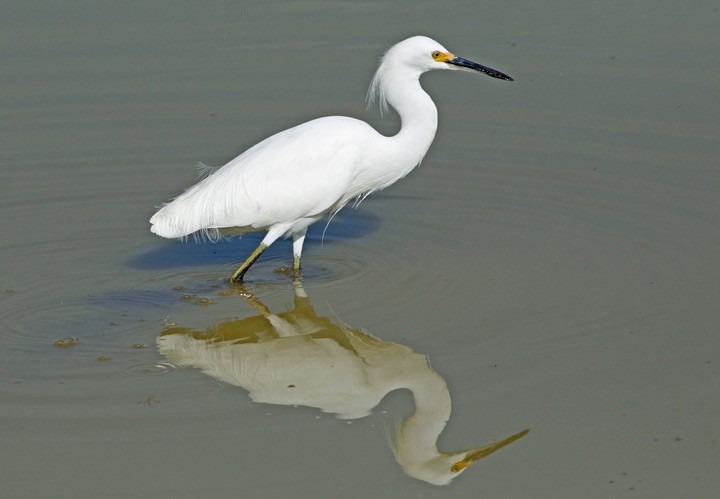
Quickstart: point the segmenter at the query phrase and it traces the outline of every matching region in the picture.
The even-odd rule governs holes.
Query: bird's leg
[[[269,246],[261,242],[258,246],[252,253],[235,272],[230,279],[231,282],[238,283],[242,282],[244,276],[247,271],[250,267],[259,257],[265,249]]]
[[[296,276],[299,276],[300,272],[300,266],[301,256],[303,245],[307,230],[307,227],[300,232],[293,234],[293,269]]]
[[[271,227],[259,245],[235,272],[230,279],[231,282],[237,283],[242,282],[244,276],[250,267],[268,247],[274,243],[279,237],[287,231],[287,227],[282,225]]]

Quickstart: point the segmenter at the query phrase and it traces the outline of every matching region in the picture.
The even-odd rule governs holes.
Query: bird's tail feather
[[[194,212],[192,196],[180,196],[171,202],[164,205],[152,216],[150,220],[152,232],[162,237],[169,238],[183,238],[195,234],[197,238],[202,238],[201,231],[211,240],[217,240],[218,229],[208,229],[205,222],[201,217],[193,217],[188,215]]]

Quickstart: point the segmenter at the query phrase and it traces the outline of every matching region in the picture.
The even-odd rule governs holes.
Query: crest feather
[[[373,104],[378,104],[382,117],[388,112],[388,105],[385,93],[384,92],[384,83],[388,75],[388,68],[386,63],[388,51],[386,51],[382,57],[380,64],[372,79],[366,98],[368,110]]]

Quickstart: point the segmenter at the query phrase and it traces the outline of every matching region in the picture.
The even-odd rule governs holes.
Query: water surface
[[[37,2],[4,6],[1,18],[0,186],[1,232],[0,337],[2,490],[6,497],[436,497],[618,497],[710,497],[718,488],[719,337],[718,202],[718,8],[709,1],[582,4],[559,2],[446,2],[438,16],[437,3],[216,2],[182,5],[175,3]],[[436,443],[442,452],[470,449],[532,427],[529,435],[474,465],[445,488],[409,476],[387,444],[398,423],[414,415],[416,400],[409,389],[390,390],[363,418],[342,419],[313,405],[254,402],[250,391],[166,356],[156,343],[175,326],[198,332],[259,315],[257,309],[224,281],[260,239],[255,235],[214,245],[170,242],[151,235],[147,222],[155,207],[193,182],[195,163],[221,164],[270,133],[322,114],[346,114],[366,119],[388,134],[397,129],[396,118],[365,110],[363,98],[378,57],[392,43],[419,32],[435,37],[452,51],[513,75],[513,84],[461,73],[429,73],[422,83],[438,104],[441,128],[422,166],[399,184],[335,218],[323,236],[322,222],[307,236],[303,285],[318,316],[430,361],[452,401],[452,412]],[[290,243],[278,242],[250,271],[246,288],[271,312],[280,315],[293,311],[293,280],[273,270],[290,262]],[[55,340],[72,337],[79,343],[62,349]]]

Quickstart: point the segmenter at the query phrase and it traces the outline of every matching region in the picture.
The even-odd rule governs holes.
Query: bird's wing
[[[356,168],[363,150],[363,139],[376,131],[363,122],[349,118],[330,117],[314,120],[276,134],[259,143],[225,165],[160,209],[151,220],[155,232],[161,235],[164,229],[167,237],[181,237],[202,229],[231,227],[266,228],[276,224],[290,223],[303,218],[320,216],[335,207],[345,194],[357,173]]]

